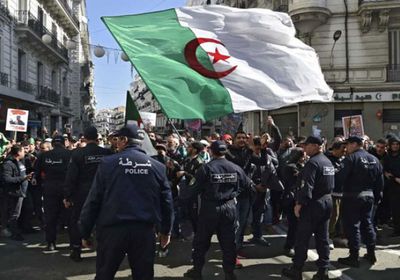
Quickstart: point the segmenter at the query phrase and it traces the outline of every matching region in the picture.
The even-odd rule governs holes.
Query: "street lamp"
[[[331,50],[330,61],[330,68],[333,68],[333,53],[336,43],[340,38],[342,34],[342,31],[340,30],[336,30],[333,35],[333,38],[334,42]]]

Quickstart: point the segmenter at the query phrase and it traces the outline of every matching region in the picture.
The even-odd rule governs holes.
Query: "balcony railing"
[[[35,34],[40,38],[41,41],[43,35],[48,34],[52,39],[48,46],[50,46],[59,54],[67,60],[68,60],[68,51],[61,43],[54,34],[53,34],[35,17],[28,11],[26,10],[18,10],[17,13],[17,18],[18,24],[26,26]]]
[[[59,1],[65,9],[69,15],[69,16],[73,17],[72,18],[79,27],[79,20],[74,14],[72,9],[69,5],[66,0],[59,0]]]
[[[399,82],[400,80],[400,64],[396,64],[392,65],[388,65],[387,68],[387,81],[390,82]]]
[[[30,83],[20,79],[18,79],[18,90],[22,91],[26,93],[33,94],[35,93],[36,89],[34,85]]]
[[[60,97],[58,93],[56,91],[44,86],[40,86],[38,89],[38,94],[37,99],[45,101],[49,101],[53,103],[59,103],[60,101]]]
[[[9,81],[8,74],[1,72],[0,73],[0,84],[4,86],[9,86]]]
[[[63,97],[63,106],[69,108],[70,106],[70,98],[66,97]]]

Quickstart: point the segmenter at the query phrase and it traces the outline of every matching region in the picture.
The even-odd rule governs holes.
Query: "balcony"
[[[9,79],[8,74],[1,72],[0,73],[0,84],[7,87],[9,86]]]
[[[315,29],[321,25],[325,24],[331,15],[331,11],[328,9],[326,0],[298,0],[289,3],[288,10],[291,17],[297,29],[303,34],[308,34],[312,33]]]
[[[56,91],[44,86],[40,86],[38,89],[38,92],[37,99],[41,101],[51,102],[57,104],[60,102],[60,97],[58,93]]]
[[[36,87],[32,84],[23,80],[19,79],[17,81],[18,90],[22,91],[26,93],[31,94],[33,95],[36,91]]]
[[[28,44],[33,48],[44,55],[52,54],[53,58],[58,62],[64,62],[68,64],[69,60],[68,51],[57,39],[43,24],[28,11],[24,10],[18,10],[17,13],[17,25],[16,30],[19,34],[20,39]],[[49,35],[52,39],[50,43],[48,44],[43,43],[42,38],[45,34]]]
[[[387,81],[390,82],[400,82],[400,65],[388,65],[387,68]]]
[[[39,0],[43,5],[45,9],[49,12],[51,17],[55,19],[65,30],[70,37],[76,36],[79,32],[79,20],[74,14],[71,6],[69,6],[68,1],[64,0]]]

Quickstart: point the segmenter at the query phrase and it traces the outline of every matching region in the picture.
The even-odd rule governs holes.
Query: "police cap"
[[[123,127],[113,135],[119,137],[122,136],[133,139],[141,139],[139,132],[138,126],[134,124],[129,124]],[[97,138],[97,135],[96,136]]]
[[[304,144],[316,144],[320,146],[324,143],[323,142],[321,138],[319,137],[314,136],[310,136],[305,140]]]
[[[218,140],[213,142],[212,143],[210,147],[211,151],[215,153],[226,153],[227,151],[227,146],[225,142]]]
[[[345,141],[348,143],[353,143],[362,144],[363,142],[363,138],[359,136],[351,136]]]

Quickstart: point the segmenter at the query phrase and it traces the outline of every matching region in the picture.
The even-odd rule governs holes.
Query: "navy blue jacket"
[[[383,175],[383,169],[378,159],[363,149],[359,149],[346,157],[343,161],[343,167],[338,174],[339,184],[343,185],[343,194],[350,193],[356,194],[365,191],[373,191],[376,201],[379,201],[383,187],[384,182]]]
[[[334,182],[335,176],[334,168],[332,164],[328,158],[322,153],[318,153],[310,158],[305,165],[300,175],[301,180],[301,184],[298,191],[296,195],[296,200],[299,204],[303,205],[307,205],[309,201],[313,200],[317,200],[326,195],[330,194],[334,188]]]
[[[224,202],[231,200],[237,197],[242,191],[251,189],[252,185],[251,180],[247,177],[242,168],[235,164],[224,158],[217,158],[202,166],[195,175],[196,181],[195,186],[196,192],[200,194],[203,201]]]
[[[88,196],[82,210],[79,223],[82,234],[84,238],[88,238],[96,222],[97,227],[103,227],[138,222],[152,224],[161,223],[161,233],[165,234],[169,234],[172,228],[173,208],[171,190],[167,179],[165,166],[156,160],[147,155],[139,148],[135,146],[130,146],[120,153],[105,157],[101,161],[98,167],[97,172]]]

